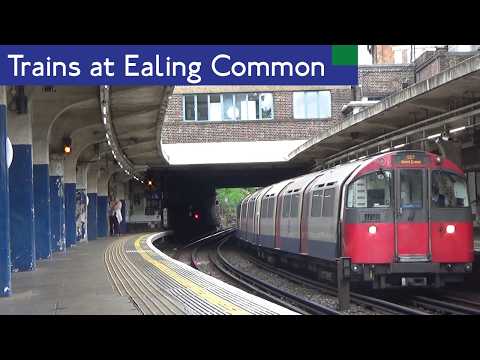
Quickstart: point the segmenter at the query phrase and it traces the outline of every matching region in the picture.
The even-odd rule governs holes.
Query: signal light
[[[63,148],[64,154],[69,155],[71,153],[72,149],[71,145],[72,143],[72,142],[71,138],[67,137],[65,137],[63,143]]]
[[[149,186],[153,186],[153,181],[152,180],[148,180],[147,185]]]
[[[195,221],[199,221],[200,217],[200,214],[197,212],[196,211],[193,215],[193,217]]]

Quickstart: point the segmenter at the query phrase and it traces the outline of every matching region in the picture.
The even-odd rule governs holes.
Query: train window
[[[329,189],[325,189],[323,199],[322,213],[322,217],[332,217],[334,212],[333,211],[335,200],[335,189],[331,188]]]
[[[347,207],[352,208],[367,208],[386,207],[390,207],[391,201],[391,183],[392,175],[391,171],[382,171],[382,173],[374,172],[361,177],[349,185],[347,196]]]
[[[320,217],[321,215],[322,201],[323,194],[323,190],[317,190],[312,193],[312,194],[311,217]]]
[[[416,208],[418,209],[423,207],[423,170],[409,170],[402,169],[400,172],[400,208]]]
[[[290,215],[290,217],[294,218],[298,217],[298,210],[300,199],[300,194],[296,193],[294,193],[291,198]]]
[[[469,205],[466,182],[464,178],[452,173],[443,171],[432,171],[432,207],[447,208],[468,207]]]
[[[268,203],[268,218],[273,218],[274,206],[275,202],[275,198],[274,197],[270,197]]]
[[[283,200],[283,204],[282,217],[285,218],[289,217],[290,209],[291,195],[286,195],[288,196],[284,196]]]

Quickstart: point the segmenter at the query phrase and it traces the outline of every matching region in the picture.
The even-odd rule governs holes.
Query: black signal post
[[[350,310],[350,295],[351,259],[350,257],[341,257],[336,259],[337,265],[337,276],[338,298],[339,303],[338,307],[340,311]]]

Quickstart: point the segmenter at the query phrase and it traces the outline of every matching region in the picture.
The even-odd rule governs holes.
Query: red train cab
[[[373,281],[375,287],[403,286],[407,285],[442,286],[447,282],[461,281],[465,273],[471,272],[474,253],[472,219],[465,176],[462,170],[452,162],[437,155],[421,151],[398,151],[380,155],[364,161],[347,179],[343,188],[343,205],[340,215],[342,227],[341,239],[343,256],[351,257],[353,274],[365,281]]]

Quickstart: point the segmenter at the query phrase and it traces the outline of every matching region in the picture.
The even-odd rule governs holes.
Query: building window
[[[195,120],[196,120],[195,109],[195,96],[190,95],[188,96],[184,96],[184,120],[190,121]]]
[[[269,120],[273,119],[273,97],[272,93],[230,93],[226,94],[208,94],[186,95],[183,98],[183,119],[186,121],[228,121],[251,120]]]
[[[306,91],[304,92],[293,92],[293,99],[294,119],[308,119],[331,118],[331,95],[330,91]]]

